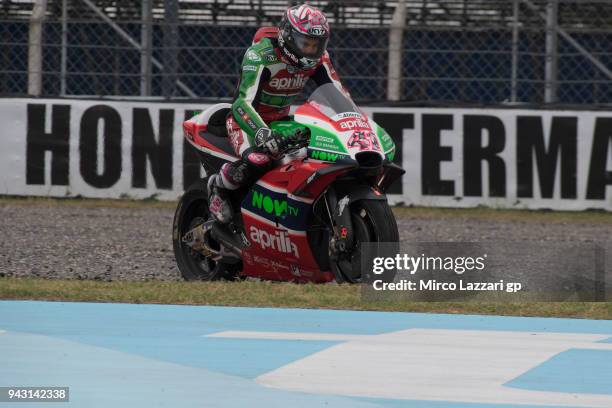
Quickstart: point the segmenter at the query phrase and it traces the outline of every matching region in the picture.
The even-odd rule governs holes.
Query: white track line
[[[244,331],[225,331],[207,335],[203,337],[234,338],[246,338],[255,339],[278,340],[287,340],[338,341],[361,341],[366,340],[372,337],[371,335],[333,334],[331,333],[310,333],[288,332],[266,332]]]
[[[267,387],[300,392],[381,398],[482,403],[545,405],[583,407],[612,407],[612,395],[603,395],[529,390],[510,387],[504,385],[560,353],[572,349],[612,350],[612,343],[597,343],[611,336],[600,334],[496,331],[474,330],[408,329],[394,332],[372,335],[335,334],[331,333],[291,333],[240,331],[229,331],[212,334],[207,337],[227,338],[340,341],[340,343],[258,376],[255,381]]]

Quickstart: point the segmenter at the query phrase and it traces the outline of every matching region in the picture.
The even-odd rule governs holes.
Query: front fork
[[[349,251],[353,248],[354,242],[354,235],[349,204],[350,199],[347,195],[338,199],[334,188],[329,188],[326,192],[324,198],[327,211],[331,222],[333,234],[330,241],[330,246],[329,250],[330,260],[337,261],[340,255]]]

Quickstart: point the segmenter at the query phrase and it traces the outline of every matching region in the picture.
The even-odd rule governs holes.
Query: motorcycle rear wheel
[[[234,279],[239,271],[239,266],[217,262],[193,250],[182,241],[182,237],[190,230],[209,218],[208,203],[208,197],[206,179],[202,179],[190,186],[179,201],[174,217],[173,226],[173,246],[175,258],[181,276],[188,281],[207,281],[225,279]]]

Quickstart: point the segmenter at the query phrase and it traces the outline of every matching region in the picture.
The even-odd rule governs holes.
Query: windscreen
[[[331,118],[339,114],[348,112],[361,114],[354,102],[332,84],[328,83],[319,87],[313,92],[308,100],[310,102],[314,102],[316,107],[325,115]]]

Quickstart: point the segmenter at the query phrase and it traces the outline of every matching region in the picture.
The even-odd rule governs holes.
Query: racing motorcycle
[[[387,201],[385,189],[405,171],[392,162],[395,152],[395,144],[387,133],[356,106],[350,98],[330,83],[316,89],[307,101],[296,110],[292,121],[271,122],[270,128],[288,134],[294,129],[308,127],[307,143],[293,145],[274,167],[250,187],[231,192],[230,200],[235,211],[232,224],[221,224],[209,215],[206,177],[188,188],[178,203],[173,222],[173,243],[175,258],[181,274],[187,280],[232,279],[238,277],[255,277],[260,279],[305,282],[360,282],[362,276],[361,259],[362,243],[398,242],[399,236],[396,221]],[[231,145],[225,129],[225,119],[232,106],[228,104],[216,104],[183,123],[184,135],[197,152],[206,174],[216,173],[225,162],[238,160]]]

